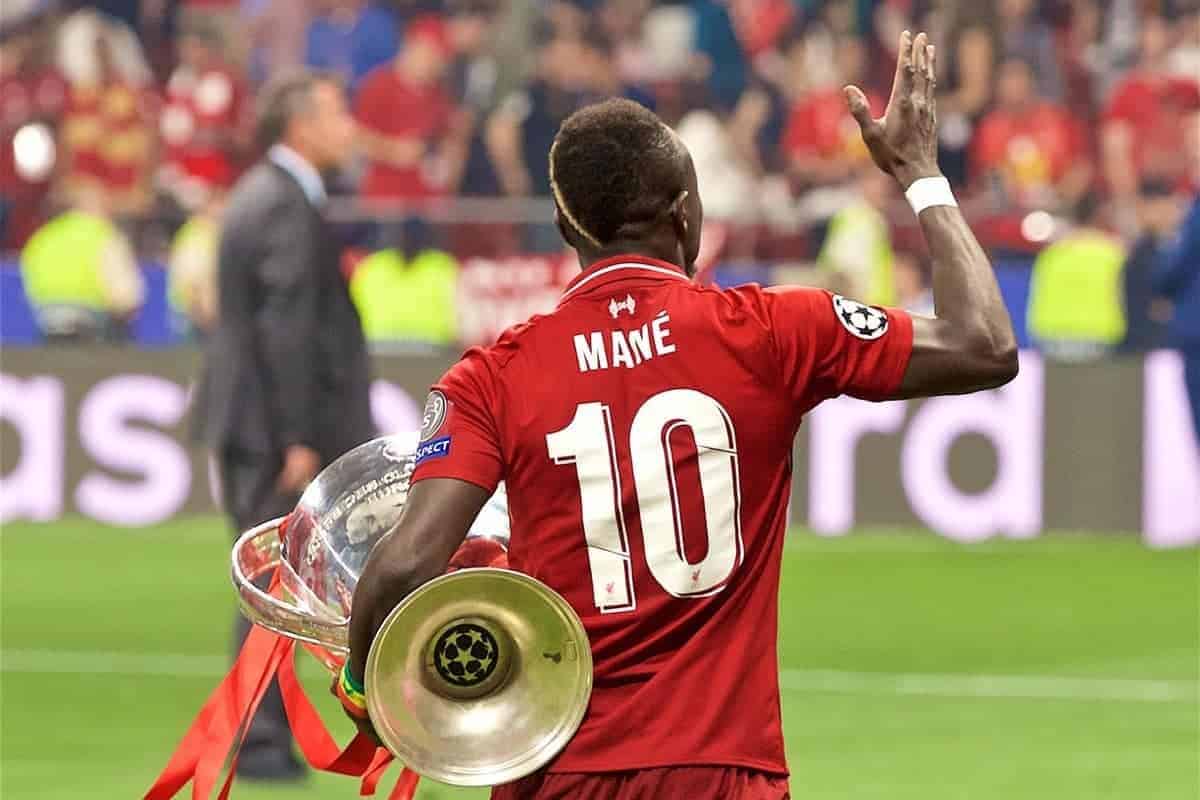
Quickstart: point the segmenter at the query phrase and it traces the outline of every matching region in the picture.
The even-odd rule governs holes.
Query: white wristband
[[[926,177],[914,181],[904,193],[915,214],[919,216],[922,211],[930,207],[941,206],[957,207],[957,203],[947,179],[943,177]]]

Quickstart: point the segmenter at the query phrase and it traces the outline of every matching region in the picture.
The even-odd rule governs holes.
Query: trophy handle
[[[251,622],[281,635],[343,653],[348,652],[348,631],[345,623],[321,619],[288,602],[265,591],[255,584],[255,580],[272,573],[281,564],[282,546],[279,531],[286,518],[282,517],[261,524],[243,533],[235,543],[232,555],[232,577],[241,611]]]

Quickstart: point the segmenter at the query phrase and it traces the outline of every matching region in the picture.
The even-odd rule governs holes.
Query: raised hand
[[[851,85],[844,88],[850,111],[859,125],[865,142],[876,165],[906,188],[918,178],[940,176],[937,160],[936,89],[936,52],[923,31],[914,38],[908,30],[901,33],[897,66],[891,95],[883,117],[878,119],[872,118],[865,95],[859,87]]]

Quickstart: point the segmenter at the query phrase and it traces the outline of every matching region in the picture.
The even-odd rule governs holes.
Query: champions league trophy
[[[371,720],[383,744],[402,762],[422,775],[454,785],[485,786],[509,782],[538,770],[563,748],[580,725],[592,690],[592,660],[587,636],[578,617],[562,597],[534,578],[507,569],[470,567],[443,575],[416,590],[387,617],[372,643],[364,681]],[[415,436],[387,436],[365,443],[342,456],[313,479],[291,515],[259,525],[241,535],[233,549],[233,577],[241,609],[251,621],[274,632],[339,654],[348,651],[348,625],[353,592],[373,546],[396,524],[406,499],[414,464]],[[490,539],[495,547],[507,550],[508,514],[493,497],[468,536],[468,547],[474,539]],[[259,587],[274,572],[276,589],[269,592]],[[324,664],[335,673],[341,666],[331,655]]]

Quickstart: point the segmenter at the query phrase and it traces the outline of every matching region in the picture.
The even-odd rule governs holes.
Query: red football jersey
[[[507,331],[493,347],[470,349],[434,388],[428,401],[413,480],[454,477],[491,490],[506,480],[511,521],[510,565],[556,589],[578,611],[590,638],[596,671],[590,709],[577,735],[548,769],[557,772],[594,772],[688,765],[730,765],[786,775],[777,673],[777,593],[789,498],[792,442],[804,412],[839,393],[879,399],[898,389],[912,349],[912,321],[905,312],[869,308],[817,289],[745,287],[724,291],[698,286],[671,264],[627,255],[592,265],[568,286],[556,310]]]

